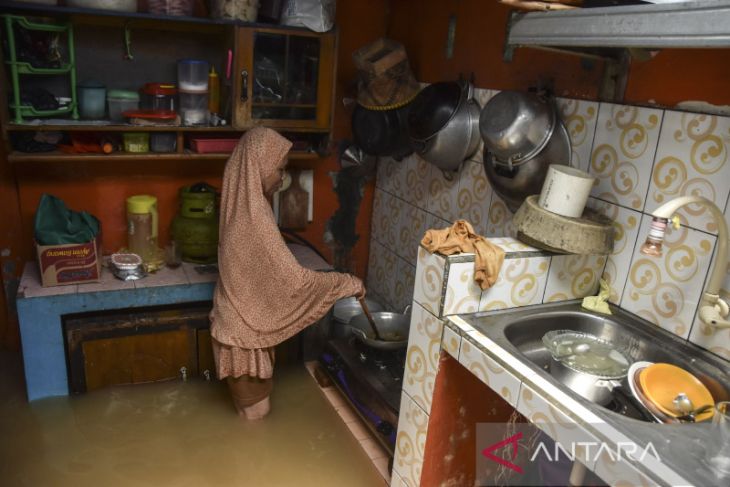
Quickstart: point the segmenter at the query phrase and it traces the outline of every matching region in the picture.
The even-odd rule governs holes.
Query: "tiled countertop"
[[[479,326],[477,315],[449,317],[445,323],[442,341],[442,348],[475,374],[478,370],[486,376],[479,378],[526,417],[542,428],[547,422],[551,431],[544,430],[557,441],[574,442],[582,441],[594,443],[601,442],[614,446],[632,444],[638,445],[637,455],[626,453],[620,466],[606,454],[581,458],[582,462],[610,485],[666,485],[675,486],[696,485],[701,486],[720,485],[728,480],[716,478],[703,461],[705,440],[709,431],[709,424],[681,425],[660,425],[630,420],[625,425],[612,422],[607,411],[593,411],[581,400],[545,379],[534,364],[508,350],[499,343],[499,337],[490,337],[489,325]],[[643,451],[650,440],[662,461],[650,455],[643,455],[641,459],[635,457]],[[483,367],[473,367],[474,362],[481,363]]]

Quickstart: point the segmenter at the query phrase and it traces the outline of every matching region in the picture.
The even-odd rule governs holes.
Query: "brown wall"
[[[111,253],[126,244],[125,200],[129,195],[147,193],[157,196],[160,215],[160,240],[163,244],[169,237],[169,225],[176,212],[178,188],[201,180],[220,186],[224,161],[153,162],[148,161],[103,163],[27,163],[10,166],[4,156],[0,166],[0,220],[7,224],[0,239],[0,250],[7,249],[7,256],[0,252],[0,262],[3,266],[3,282],[7,288],[7,301],[12,302],[23,263],[33,258],[32,243],[33,216],[41,194],[47,192],[62,198],[70,208],[89,211],[102,221],[104,253]],[[355,73],[350,53],[362,45],[386,34],[387,0],[362,1],[341,2],[337,10],[337,23],[339,30],[338,73],[333,137],[335,154],[337,141],[350,135],[349,113],[342,108],[341,98],[348,92]],[[301,235],[312,243],[327,257],[330,253],[322,238],[326,223],[338,206],[329,172],[339,170],[336,154],[316,161],[292,161],[291,166],[314,169],[314,220]],[[369,183],[357,223],[357,232],[362,236],[354,251],[353,262],[357,275],[364,276],[367,263],[369,232],[373,184]],[[0,315],[0,345],[17,349],[19,342],[13,307],[6,304],[4,295],[0,300],[3,311]]]

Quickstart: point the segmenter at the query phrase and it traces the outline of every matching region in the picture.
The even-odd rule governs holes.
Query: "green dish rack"
[[[22,123],[24,118],[35,117],[47,117],[70,114],[73,119],[78,119],[78,103],[76,91],[76,73],[73,28],[70,23],[52,24],[33,22],[22,16],[2,14],[8,39],[8,52],[10,59],[6,61],[11,79],[13,91],[13,99],[9,106],[14,112],[14,123]],[[29,30],[51,32],[62,34],[66,34],[68,49],[68,61],[57,68],[37,68],[26,62],[18,61],[15,40],[15,26]],[[65,107],[53,110],[38,110],[31,106],[21,104],[20,75],[68,75],[70,79],[71,102]]]

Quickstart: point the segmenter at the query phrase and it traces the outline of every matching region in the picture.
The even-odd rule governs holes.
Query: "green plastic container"
[[[180,202],[179,212],[172,221],[172,236],[180,246],[183,261],[187,262],[207,264],[217,261],[219,223],[216,208],[216,193],[211,191],[195,192],[191,191],[191,187],[182,187],[179,192]]]

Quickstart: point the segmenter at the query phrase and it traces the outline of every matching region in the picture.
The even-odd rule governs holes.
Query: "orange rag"
[[[421,242],[429,252],[438,252],[445,255],[450,255],[463,252],[475,254],[475,280],[483,291],[489,288],[496,282],[506,254],[501,248],[475,233],[471,224],[464,220],[458,220],[449,228],[439,230],[433,229],[427,230]]]

